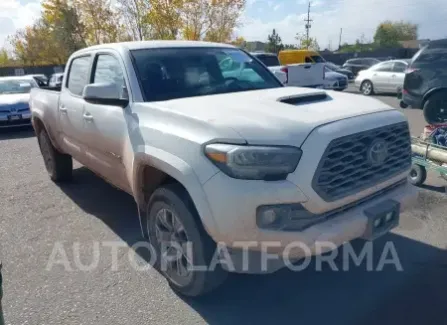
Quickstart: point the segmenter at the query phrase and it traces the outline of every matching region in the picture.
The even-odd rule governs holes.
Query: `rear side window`
[[[423,64],[430,63],[445,64],[447,63],[447,48],[426,48],[418,54],[415,55],[415,60],[412,62],[417,63]]]
[[[315,55],[316,56],[311,56],[311,57],[315,63],[324,63],[325,61],[321,56]]]
[[[80,57],[73,59],[70,67],[68,79],[67,83],[67,87],[72,94],[80,96],[82,95],[83,90],[89,79],[89,69],[91,60],[91,56],[83,56],[85,57]]]
[[[407,65],[402,62],[395,62],[394,64],[393,71],[396,72],[404,72],[407,67]]]
[[[268,67],[276,66],[280,66],[281,65],[277,57],[273,55],[257,55],[256,57],[264,64]]]

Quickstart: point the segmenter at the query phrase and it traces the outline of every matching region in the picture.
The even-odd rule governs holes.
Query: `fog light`
[[[267,226],[273,224],[277,220],[278,216],[275,210],[273,209],[264,209],[259,215],[259,219],[260,223],[264,226]]]
[[[390,212],[386,214],[385,218],[385,222],[388,222],[392,220],[394,215],[394,213],[392,212]]]
[[[379,228],[382,224],[382,219],[380,218],[376,219],[374,222],[374,226],[375,228]]]

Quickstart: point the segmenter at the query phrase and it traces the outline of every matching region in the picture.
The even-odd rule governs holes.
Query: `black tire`
[[[157,239],[157,216],[162,210],[167,209],[171,210],[180,220],[184,230],[188,242],[192,244],[192,264],[195,266],[209,266],[213,258],[216,248],[216,244],[205,231],[200,221],[193,203],[185,189],[180,184],[168,184],[157,189],[151,197],[146,210],[146,221],[148,236],[151,244],[157,256],[155,267],[164,275],[173,290],[182,295],[186,296],[195,297],[202,296],[214,290],[224,282],[227,276],[227,272],[223,270],[219,264],[211,271],[200,271],[196,270],[192,271],[191,279],[188,279],[186,284],[178,285],[161,267],[161,245]]]
[[[41,153],[43,157],[45,166],[48,173],[52,181],[57,182],[66,182],[72,180],[73,162],[71,155],[61,153],[53,146],[49,137],[45,130],[41,130],[38,135],[38,141]]]
[[[416,186],[418,186],[422,185],[425,181],[427,177],[427,173],[426,168],[420,165],[414,164],[413,164],[411,168],[410,172],[408,176],[408,179],[410,183]]]
[[[364,80],[366,81],[363,81],[360,87],[360,91],[361,91],[363,95],[367,96],[374,95],[374,88],[372,82],[368,80]]]
[[[427,123],[431,124],[444,123],[447,121],[447,90],[443,90],[445,91],[440,91],[435,93],[428,98],[425,102],[423,106],[423,111],[424,117]]]

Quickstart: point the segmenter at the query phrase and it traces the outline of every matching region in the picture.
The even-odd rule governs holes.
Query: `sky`
[[[375,29],[382,20],[408,20],[419,25],[419,35],[421,39],[447,38],[447,0],[311,0],[311,19],[313,19],[310,35],[316,38],[321,48],[338,48],[340,29],[342,29],[341,42],[352,43],[363,34],[366,40],[372,40]],[[308,0],[247,0],[247,6],[241,18],[241,26],[236,30],[237,36],[241,36],[250,41],[266,41],[268,35],[275,28],[281,37],[284,43],[296,44],[295,35],[299,33],[305,33],[304,20],[307,14]],[[40,0],[0,0],[0,48],[4,43],[7,37],[18,29],[30,24],[40,15]]]

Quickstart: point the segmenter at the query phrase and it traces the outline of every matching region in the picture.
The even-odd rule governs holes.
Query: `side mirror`
[[[121,90],[116,84],[106,83],[96,83],[92,84],[89,84],[84,87],[83,94],[83,98],[88,102],[96,104],[116,106],[125,107],[128,105],[129,101],[127,90],[124,86]]]

